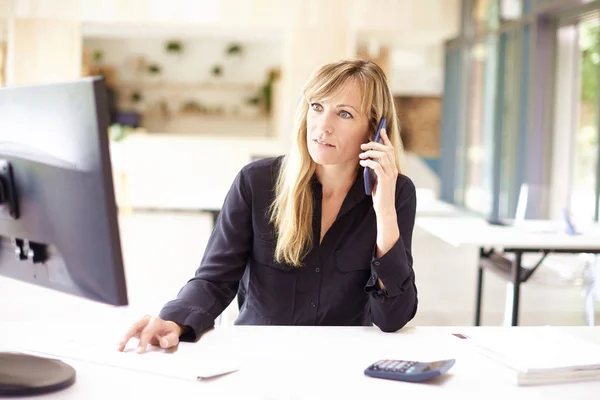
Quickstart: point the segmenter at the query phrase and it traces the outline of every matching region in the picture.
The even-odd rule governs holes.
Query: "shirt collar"
[[[367,197],[364,186],[364,167],[360,166],[358,170],[357,176],[353,184],[349,190],[343,202],[337,217],[338,219],[348,212],[355,206],[363,201]],[[317,178],[317,177],[315,172],[311,178],[311,185],[314,191],[315,199],[321,202],[322,198],[322,186]]]

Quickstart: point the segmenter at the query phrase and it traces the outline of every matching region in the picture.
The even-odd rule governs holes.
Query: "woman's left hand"
[[[378,217],[387,216],[392,216],[396,213],[395,204],[395,200],[396,184],[399,172],[397,167],[395,151],[388,137],[385,129],[382,129],[380,135],[384,143],[371,142],[360,145],[363,152],[359,154],[361,166],[371,168],[377,176],[377,180],[372,192],[373,204],[376,213]]]

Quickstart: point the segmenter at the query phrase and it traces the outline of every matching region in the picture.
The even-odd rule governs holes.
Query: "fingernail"
[[[138,352],[136,353],[142,353],[143,350],[141,346],[139,346],[136,351]]]

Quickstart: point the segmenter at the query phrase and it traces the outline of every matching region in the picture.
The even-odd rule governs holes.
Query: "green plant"
[[[161,67],[157,64],[150,64],[148,67],[148,72],[153,75],[157,75],[161,73]]]
[[[214,67],[213,65],[212,71],[211,69],[212,75],[217,77],[222,75],[223,73],[223,67],[220,65],[215,65]]]
[[[136,103],[140,102],[142,99],[143,98],[141,93],[138,91],[136,91],[132,93],[131,98],[131,102]]]
[[[184,47],[182,42],[178,40],[171,40],[166,42],[165,47],[167,53],[182,54],[183,52]]]
[[[121,141],[130,133],[131,129],[130,127],[126,126],[117,123],[113,123],[109,128],[108,131],[110,140],[117,142]]]
[[[103,50],[100,50],[98,49],[94,51],[92,55],[92,59],[94,63],[98,63],[102,62],[104,55],[104,54]]]
[[[238,55],[242,55],[243,53],[243,47],[241,44],[237,43],[232,43],[227,47],[226,54],[229,56]]]
[[[260,97],[258,96],[253,96],[246,99],[246,104],[253,106],[255,106],[259,105],[260,101]]]
[[[600,64],[600,26],[595,25],[583,24],[580,34],[580,46],[582,50],[581,73],[582,84],[581,87],[583,101],[590,104],[594,104],[598,101],[597,97],[598,79],[598,68]]]
[[[271,113],[272,107],[272,103],[273,87],[274,83],[278,78],[279,75],[277,71],[272,70],[268,73],[266,81],[261,87],[259,94],[259,98],[263,105],[265,113],[268,115]]]

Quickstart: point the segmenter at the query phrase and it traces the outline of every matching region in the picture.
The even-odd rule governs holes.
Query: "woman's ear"
[[[374,140],[375,134],[371,129],[369,129],[367,135],[367,142],[370,142]]]

